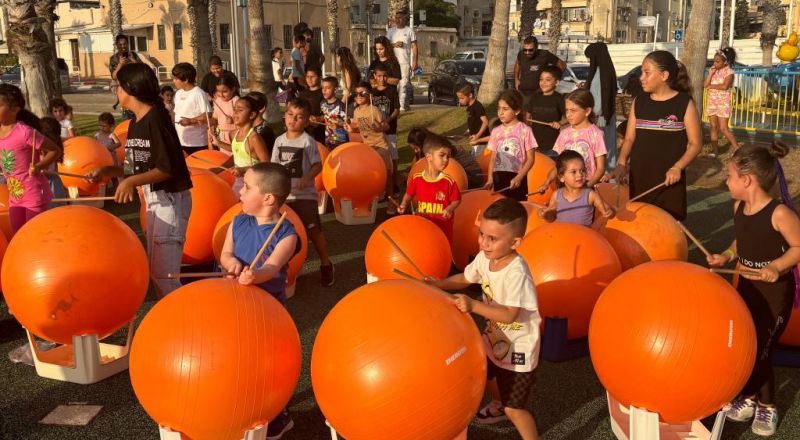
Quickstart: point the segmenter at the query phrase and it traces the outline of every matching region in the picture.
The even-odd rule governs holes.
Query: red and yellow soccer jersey
[[[411,178],[406,192],[408,196],[414,198],[416,203],[416,214],[425,217],[433,222],[442,229],[449,241],[452,242],[453,216],[446,220],[443,215],[445,209],[452,203],[460,200],[461,197],[459,189],[452,177],[444,173],[440,173],[436,179],[427,179],[422,171],[413,175]]]

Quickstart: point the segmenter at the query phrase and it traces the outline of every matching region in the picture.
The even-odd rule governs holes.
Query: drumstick
[[[535,195],[540,195],[545,193],[547,189],[546,187],[545,189],[544,189],[526,194],[526,198],[527,197]]]
[[[385,229],[381,229],[381,233],[384,237],[395,249],[415,270],[423,279],[426,275],[422,271],[411,259],[399,246],[391,236],[387,233]]]
[[[724,274],[740,274],[757,276],[761,274],[759,273],[761,272],[751,269],[742,268],[736,269],[711,268],[710,271],[715,273]]]
[[[393,272],[409,280],[413,281],[422,282],[424,283],[424,281],[414,277],[398,269],[393,268]],[[441,294],[448,298],[452,298],[451,294],[435,286],[425,283],[425,284],[434,288]]]
[[[400,208],[400,204],[392,197],[390,196],[386,198],[389,201],[393,204],[394,204],[396,208]],[[409,206],[411,210],[412,214],[412,215],[416,215],[413,205],[413,203],[412,202]]]
[[[494,193],[501,193],[512,188],[511,187],[510,185],[502,189],[495,191],[492,192]]]
[[[706,257],[711,257],[711,254],[701,243],[680,221],[675,221],[681,229],[698,248],[700,250],[704,253]]]
[[[81,202],[104,201],[111,201],[116,199],[112,196],[103,196],[101,197],[91,197],[69,198],[55,198],[51,199],[51,202]]]
[[[52,176],[75,177],[74,178],[86,179],[86,176],[72,173],[62,172],[55,172],[49,171],[45,173]]]
[[[629,199],[629,203],[637,200],[652,192],[657,190],[662,187],[666,185],[666,182],[663,182],[659,184],[640,194],[633,198]]]
[[[533,119],[528,119],[527,121],[531,123],[534,123],[542,125],[550,126],[551,123],[546,122]]]
[[[286,218],[288,211],[284,211],[280,218],[263,244],[255,257],[250,265],[250,269],[254,270],[256,264],[263,254],[269,244]]]
[[[34,128],[32,135],[32,150],[31,165],[35,165],[36,149],[36,131]]]
[[[180,273],[176,274],[172,273],[168,273],[167,276],[168,279],[191,278],[197,277],[198,278],[219,277],[232,276],[236,274],[229,272],[198,272],[196,273]]]
[[[206,120],[207,126],[207,130],[211,138],[213,139],[213,132],[211,131],[210,118],[210,113],[211,112],[207,111],[205,113],[207,117],[207,122]],[[208,150],[213,150],[213,141],[210,141],[208,145]]]

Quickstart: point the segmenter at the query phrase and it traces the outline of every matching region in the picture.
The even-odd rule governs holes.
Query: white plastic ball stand
[[[99,342],[97,335],[89,335],[73,336],[73,343],[58,346],[46,351],[39,350],[35,336],[26,330],[29,342],[32,349],[33,360],[37,374],[42,377],[80,384],[92,384],[128,369],[129,360],[128,355],[133,333],[133,319],[128,324],[128,331],[126,344],[121,346]]]
[[[639,408],[631,406],[626,408],[607,393],[607,397],[612,430],[618,440],[720,440],[726,416],[726,411],[719,411],[716,416],[715,422],[711,433],[699,420],[690,423],[672,424],[660,422],[658,414]]]
[[[336,219],[343,224],[347,225],[351,225],[374,224],[375,222],[379,198],[376,196],[370,206],[369,215],[363,216],[356,216],[354,213],[351,200],[343,199],[340,201],[341,209],[335,213],[336,215]]]
[[[267,425],[259,425],[245,432],[245,434],[242,438],[242,440],[266,440],[267,436]],[[170,428],[159,425],[160,440],[183,440],[183,437],[181,433],[176,431],[172,431]]]
[[[379,278],[369,273],[367,273],[366,276],[366,280],[367,284],[370,284],[374,282],[379,281]]]
[[[332,426],[326,418],[325,424],[330,428],[331,438],[333,440],[340,440],[336,431]],[[467,426],[460,434],[456,436],[453,440],[467,440],[467,434],[468,428]]]
[[[330,197],[327,192],[323,190],[324,191],[318,191],[318,214],[323,215],[326,213]]]

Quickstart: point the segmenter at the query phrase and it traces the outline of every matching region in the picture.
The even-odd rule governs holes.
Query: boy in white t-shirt
[[[488,376],[487,389],[493,399],[477,415],[477,423],[489,424],[508,419],[512,422],[524,440],[531,440],[539,438],[534,416],[527,408],[527,401],[535,381],[535,368],[538,362],[540,343],[540,317],[534,284],[526,262],[516,251],[524,235],[527,221],[527,213],[524,207],[515,199],[505,198],[495,202],[484,211],[480,226],[480,252],[462,273],[440,281],[430,280],[434,285],[446,290],[459,290],[480,282],[483,292],[482,302],[461,294],[454,295],[454,301],[459,310],[466,313],[471,312],[483,316],[487,321],[483,336],[484,344],[488,359]]]
[[[397,86],[398,93],[401,106],[401,112],[407,110],[408,99],[407,94],[411,73],[417,69],[418,63],[418,56],[417,39],[413,28],[408,26],[408,10],[401,10],[396,13],[395,20],[395,25],[389,28],[386,36],[390,41],[394,49],[394,53],[400,66],[401,79]]]
[[[196,70],[194,66],[186,62],[176,64],[172,70],[173,81],[177,90],[174,96],[174,120],[181,147],[186,154],[190,155],[194,152],[208,148],[209,138],[208,119],[209,109],[209,96],[204,90],[196,85]]]

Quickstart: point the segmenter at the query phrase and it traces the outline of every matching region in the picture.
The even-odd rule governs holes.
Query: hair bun
[[[775,140],[768,148],[770,155],[776,159],[780,159],[786,156],[790,152],[790,147],[783,142]]]

